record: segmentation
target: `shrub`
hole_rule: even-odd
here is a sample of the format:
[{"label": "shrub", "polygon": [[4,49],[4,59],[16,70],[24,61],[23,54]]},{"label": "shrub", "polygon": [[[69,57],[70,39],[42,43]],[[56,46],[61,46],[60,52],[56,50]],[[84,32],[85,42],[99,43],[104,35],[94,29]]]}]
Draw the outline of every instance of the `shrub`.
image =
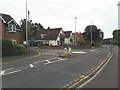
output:
[{"label": "shrub", "polygon": [[20,44],[13,45],[14,47],[14,52],[13,50],[14,54],[15,55],[20,55],[26,53],[26,49],[24,45]]},{"label": "shrub", "polygon": [[7,56],[18,55],[26,53],[26,49],[24,45],[20,44],[14,44],[16,45],[12,44],[12,41],[6,39],[2,39],[2,56]]},{"label": "shrub", "polygon": [[9,56],[13,54],[14,53],[12,53],[14,48],[11,41],[6,39],[2,39],[2,56]]}]

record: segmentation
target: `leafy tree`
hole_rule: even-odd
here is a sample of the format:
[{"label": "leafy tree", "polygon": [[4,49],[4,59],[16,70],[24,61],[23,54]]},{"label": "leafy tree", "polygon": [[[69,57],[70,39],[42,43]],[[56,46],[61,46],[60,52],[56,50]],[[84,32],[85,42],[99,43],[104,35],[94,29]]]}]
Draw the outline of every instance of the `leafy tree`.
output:
[{"label": "leafy tree", "polygon": [[104,32],[100,29],[96,28],[98,27],[94,25],[90,25],[88,26],[87,26],[82,34],[84,36],[85,40],[90,42],[91,40],[91,27],[92,29],[92,40],[94,44],[100,43],[103,39],[104,35]]},{"label": "leafy tree", "polygon": [[114,30],[112,34],[113,34],[113,43],[116,45],[120,46],[120,29],[118,30]]},{"label": "leafy tree", "polygon": [[[29,37],[28,35],[29,39],[31,34],[34,35],[36,34],[38,30],[44,29],[44,27],[39,23],[32,23],[32,20],[31,20],[27,22],[28,26],[28,33]],[[24,20],[21,20],[21,31],[22,29],[21,35],[21,39],[22,41],[26,41],[26,19],[22,19]]]}]

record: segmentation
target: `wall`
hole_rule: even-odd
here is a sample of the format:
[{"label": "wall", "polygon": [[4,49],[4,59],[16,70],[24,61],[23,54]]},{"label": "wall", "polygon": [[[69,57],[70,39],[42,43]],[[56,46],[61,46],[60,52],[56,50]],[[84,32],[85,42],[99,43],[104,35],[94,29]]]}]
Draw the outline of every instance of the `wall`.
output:
[{"label": "wall", "polygon": [[19,31],[14,32],[10,32],[6,31],[5,34],[5,38],[8,38],[6,39],[13,40],[11,39],[16,40],[17,44],[20,42],[20,35]]},{"label": "wall", "polygon": [[69,38],[65,38],[65,44],[70,44],[70,42]]},{"label": "wall", "polygon": [[57,45],[57,41],[53,40],[49,40],[49,45],[53,44],[51,45]]}]

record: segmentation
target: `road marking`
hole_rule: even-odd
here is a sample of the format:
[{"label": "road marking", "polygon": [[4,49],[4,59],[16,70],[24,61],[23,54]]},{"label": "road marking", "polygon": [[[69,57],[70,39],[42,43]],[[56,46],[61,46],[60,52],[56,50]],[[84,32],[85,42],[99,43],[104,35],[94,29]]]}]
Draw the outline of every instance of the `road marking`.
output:
[{"label": "road marking", "polygon": [[99,49],[95,49],[93,50],[89,50],[92,51],[97,51]]},{"label": "road marking", "polygon": [[0,76],[1,76],[6,72],[4,70],[0,72]]},{"label": "road marking", "polygon": [[113,54],[112,54],[104,65],[99,69],[95,75],[84,83],[77,88],[81,88],[88,84],[91,80],[92,80],[101,72],[111,59],[113,56]]},{"label": "road marking", "polygon": [[[76,79],[71,82],[63,87],[63,88],[61,89],[66,88],[68,89],[64,89],[67,90],[73,88],[75,86],[81,82],[81,81],[85,80],[87,81],[83,83],[77,88],[81,88],[93,79],[100,73],[110,60],[112,58],[113,54],[114,53],[108,53],[107,59],[106,57],[104,60],[103,60],[93,68],[83,75],[80,76],[78,81],[77,79]],[[93,74],[92,78],[91,76]],[[89,78],[88,79],[88,80],[85,79]],[[109,57],[108,58],[108,56],[109,56]],[[100,69],[100,67],[101,67],[101,68]],[[91,77],[91,78],[90,78],[90,77]]]},{"label": "road marking", "polygon": [[31,67],[34,67],[33,64],[28,65]]},{"label": "road marking", "polygon": [[50,63],[44,63],[43,65],[53,64],[54,63],[58,62],[69,59],[67,58],[63,58],[65,59],[60,58],[59,59],[54,61],[50,61]]},{"label": "road marking", "polygon": [[7,75],[19,72],[22,70],[15,70],[17,71],[8,72],[10,73],[5,73],[1,75],[0,76]]},{"label": "road marking", "polygon": [[86,52],[71,52],[74,53],[88,53]]},{"label": "road marking", "polygon": [[2,63],[3,64],[11,63],[14,62],[24,60],[28,59],[29,60],[32,58],[36,57],[40,55],[40,51],[38,54],[34,56],[21,59],[13,60],[15,61],[10,61]]}]

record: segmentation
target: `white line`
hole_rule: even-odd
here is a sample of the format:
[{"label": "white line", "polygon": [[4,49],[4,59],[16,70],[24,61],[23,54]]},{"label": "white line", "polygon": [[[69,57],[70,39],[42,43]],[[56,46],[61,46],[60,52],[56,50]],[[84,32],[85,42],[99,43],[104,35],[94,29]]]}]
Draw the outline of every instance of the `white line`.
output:
[{"label": "white line", "polygon": [[97,72],[94,76],[84,83],[77,88],[81,88],[88,84],[91,80],[92,80],[101,72],[111,59],[113,55],[113,53],[111,56],[107,61]]},{"label": "white line", "polygon": [[4,75],[12,74],[18,72],[22,71],[21,70],[17,70],[15,71],[3,74]]},{"label": "white line", "polygon": [[3,71],[8,71],[14,69],[12,68],[8,68],[10,69],[6,69]]}]

